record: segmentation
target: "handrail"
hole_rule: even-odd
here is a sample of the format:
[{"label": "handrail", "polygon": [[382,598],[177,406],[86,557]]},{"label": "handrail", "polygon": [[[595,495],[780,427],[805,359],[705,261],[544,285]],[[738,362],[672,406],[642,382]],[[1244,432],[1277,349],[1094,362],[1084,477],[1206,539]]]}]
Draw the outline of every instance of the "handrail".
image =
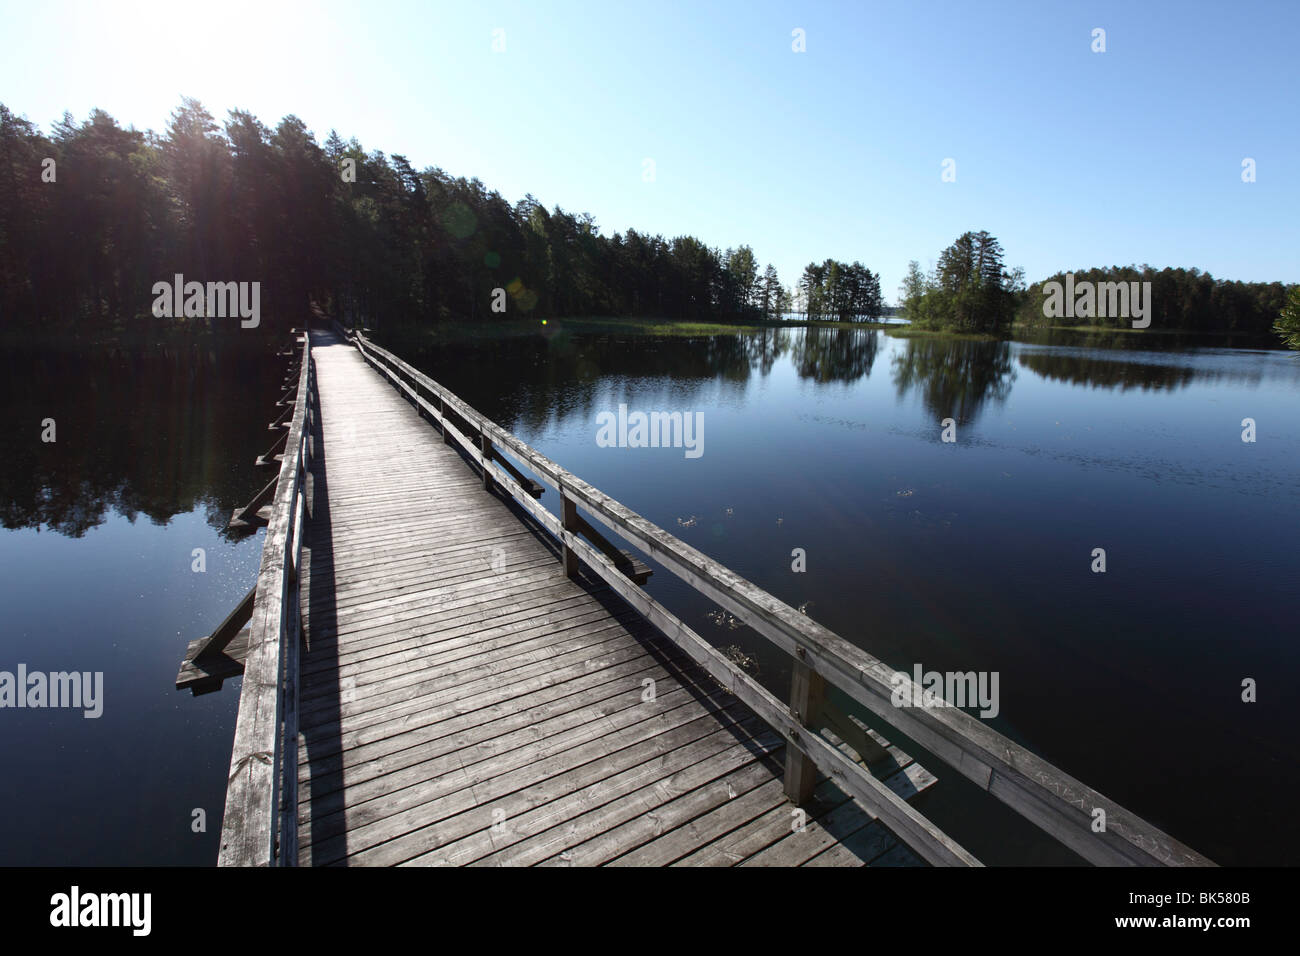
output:
[{"label": "handrail", "polygon": [[292,866],[297,859],[297,732],[300,617],[298,575],[305,512],[304,481],[310,457],[309,426],[313,419],[311,396],[314,390],[310,330],[304,330],[297,392],[263,547],[231,758],[218,866]]},{"label": "handrail", "polygon": [[[578,558],[784,736],[801,754],[864,804],[927,860],[946,863],[977,863],[969,855],[872,776],[816,734],[801,732],[815,720],[811,696],[786,706],[660,604],[621,575],[604,555],[576,536],[578,505],[615,534],[637,547],[794,658],[796,690],[812,673],[830,683],[1090,862],[1102,865],[1214,865],[1210,860],[956,707],[896,707],[893,699],[920,699],[908,674],[895,670],[567,471],[481,414],[447,389],[356,331],[344,333],[366,360],[431,416],[482,468],[563,545],[565,568],[572,575]],[[561,518],[546,510],[492,460],[498,449],[506,451],[561,492]],[[479,447],[448,425],[449,410],[479,432]],[[421,388],[437,401],[437,406],[420,395]]]}]

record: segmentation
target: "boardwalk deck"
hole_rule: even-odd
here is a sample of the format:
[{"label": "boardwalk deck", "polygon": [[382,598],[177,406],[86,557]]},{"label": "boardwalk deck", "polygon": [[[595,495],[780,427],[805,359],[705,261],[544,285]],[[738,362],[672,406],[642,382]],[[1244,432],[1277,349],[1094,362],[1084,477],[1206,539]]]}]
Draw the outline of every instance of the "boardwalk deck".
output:
[{"label": "boardwalk deck", "polygon": [[[476,472],[351,346],[329,335],[312,335],[320,413],[313,433],[300,590],[305,643],[299,663],[298,860],[302,865],[589,865],[594,864],[901,865],[921,860],[829,780],[818,784],[801,833],[783,789],[785,740],[722,688],[594,574],[565,577],[556,544],[509,498],[484,489]],[[892,791],[910,799],[935,778],[896,748],[870,768]],[[649,679],[654,681],[654,700],[643,699]]]}]

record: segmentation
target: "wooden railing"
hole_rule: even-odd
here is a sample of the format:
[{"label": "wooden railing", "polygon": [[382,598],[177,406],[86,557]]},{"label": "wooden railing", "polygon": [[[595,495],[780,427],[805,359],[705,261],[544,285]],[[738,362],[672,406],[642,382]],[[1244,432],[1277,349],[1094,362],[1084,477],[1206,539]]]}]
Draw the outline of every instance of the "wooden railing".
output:
[{"label": "wooden railing", "polygon": [[309,463],[314,387],[310,330],[303,334],[297,385],[278,478],[275,485],[257,582],[230,767],[218,862],[222,866],[295,866],[297,854],[298,655],[301,634],[298,577],[305,513],[304,481]]},{"label": "wooden railing", "polygon": [[[938,864],[979,865],[979,861],[855,761],[815,731],[825,725],[871,761],[876,744],[856,724],[826,706],[822,692],[829,683],[1090,862],[1103,865],[1213,865],[1211,861],[954,706],[896,707],[893,699],[912,700],[916,688],[908,675],[888,666],[572,474],[491,421],[439,384],[361,334],[340,329],[368,362],[441,427],[445,441],[458,443],[482,470],[484,484],[496,483],[561,543],[564,570],[572,577],[581,559],[617,593],[788,740],[785,790],[796,803],[810,795],[815,767],[858,800],[926,860]],[[785,704],[637,585],[599,548],[578,537],[585,525],[579,507],[609,531],[633,545],[791,656],[794,670],[791,699]],[[503,451],[560,492],[560,515],[546,510],[516,478],[519,469],[501,467]],[[450,425],[456,417],[476,433],[477,440]]]}]

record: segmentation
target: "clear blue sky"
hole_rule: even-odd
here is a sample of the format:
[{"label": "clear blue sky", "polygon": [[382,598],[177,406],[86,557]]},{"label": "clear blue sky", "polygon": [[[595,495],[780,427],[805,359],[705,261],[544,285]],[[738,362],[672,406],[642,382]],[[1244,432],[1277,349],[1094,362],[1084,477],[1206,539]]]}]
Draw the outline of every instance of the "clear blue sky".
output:
[{"label": "clear blue sky", "polygon": [[[183,94],[198,97],[219,120],[233,107],[249,109],[269,125],[294,112],[324,141],[331,127],[371,148],[481,180],[512,202],[531,191],[543,204],[592,213],[606,234],[631,228],[667,235],[692,234],[718,248],[747,243],[791,285],[807,261],[859,259],[880,273],[891,301],[910,258],[928,265],[962,230],[988,229],[1031,280],[1059,270],[1130,262],[1199,267],[1227,279],[1300,281],[1299,2],[995,2],[704,3],[616,0],[590,3],[364,2],[69,3],[0,1],[7,55],[0,63],[0,101],[46,129],[68,109],[80,120],[98,106],[126,125],[161,130]],[[1257,160],[1257,182],[1240,181],[1244,157]],[[1106,53],[1092,53],[1092,29],[1106,29]],[[943,159],[956,160],[956,182],[941,182]],[[791,51],[793,29],[806,31],[806,53]],[[505,29],[506,52],[492,52],[493,29]],[[655,182],[641,179],[644,158],[655,160]]]}]

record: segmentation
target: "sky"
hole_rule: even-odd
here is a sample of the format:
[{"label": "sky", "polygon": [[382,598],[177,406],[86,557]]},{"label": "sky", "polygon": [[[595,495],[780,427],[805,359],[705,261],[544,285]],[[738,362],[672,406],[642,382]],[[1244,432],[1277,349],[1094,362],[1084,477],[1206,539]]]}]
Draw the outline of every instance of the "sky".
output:
[{"label": "sky", "polygon": [[[272,126],[287,113],[299,116],[323,143],[332,128],[374,150],[483,181],[513,203],[529,192],[548,207],[593,214],[604,235],[630,228],[667,237],[690,234],[719,249],[747,244],[791,286],[809,261],[858,260],[877,272],[891,301],[911,258],[928,267],[962,231],[986,229],[1002,241],[1008,266],[1022,266],[1030,282],[1059,271],[1130,263],[1199,268],[1223,279],[1300,282],[1299,2],[968,2],[718,3],[635,0],[434,3],[424,0],[351,2],[0,2],[7,54],[0,62],[0,102],[47,130],[66,110],[82,121],[97,106],[126,126],[162,131],[182,95],[198,98],[220,121],[231,108],[247,109]],[[1254,159],[1255,182],[1242,182],[1245,159]]]}]

